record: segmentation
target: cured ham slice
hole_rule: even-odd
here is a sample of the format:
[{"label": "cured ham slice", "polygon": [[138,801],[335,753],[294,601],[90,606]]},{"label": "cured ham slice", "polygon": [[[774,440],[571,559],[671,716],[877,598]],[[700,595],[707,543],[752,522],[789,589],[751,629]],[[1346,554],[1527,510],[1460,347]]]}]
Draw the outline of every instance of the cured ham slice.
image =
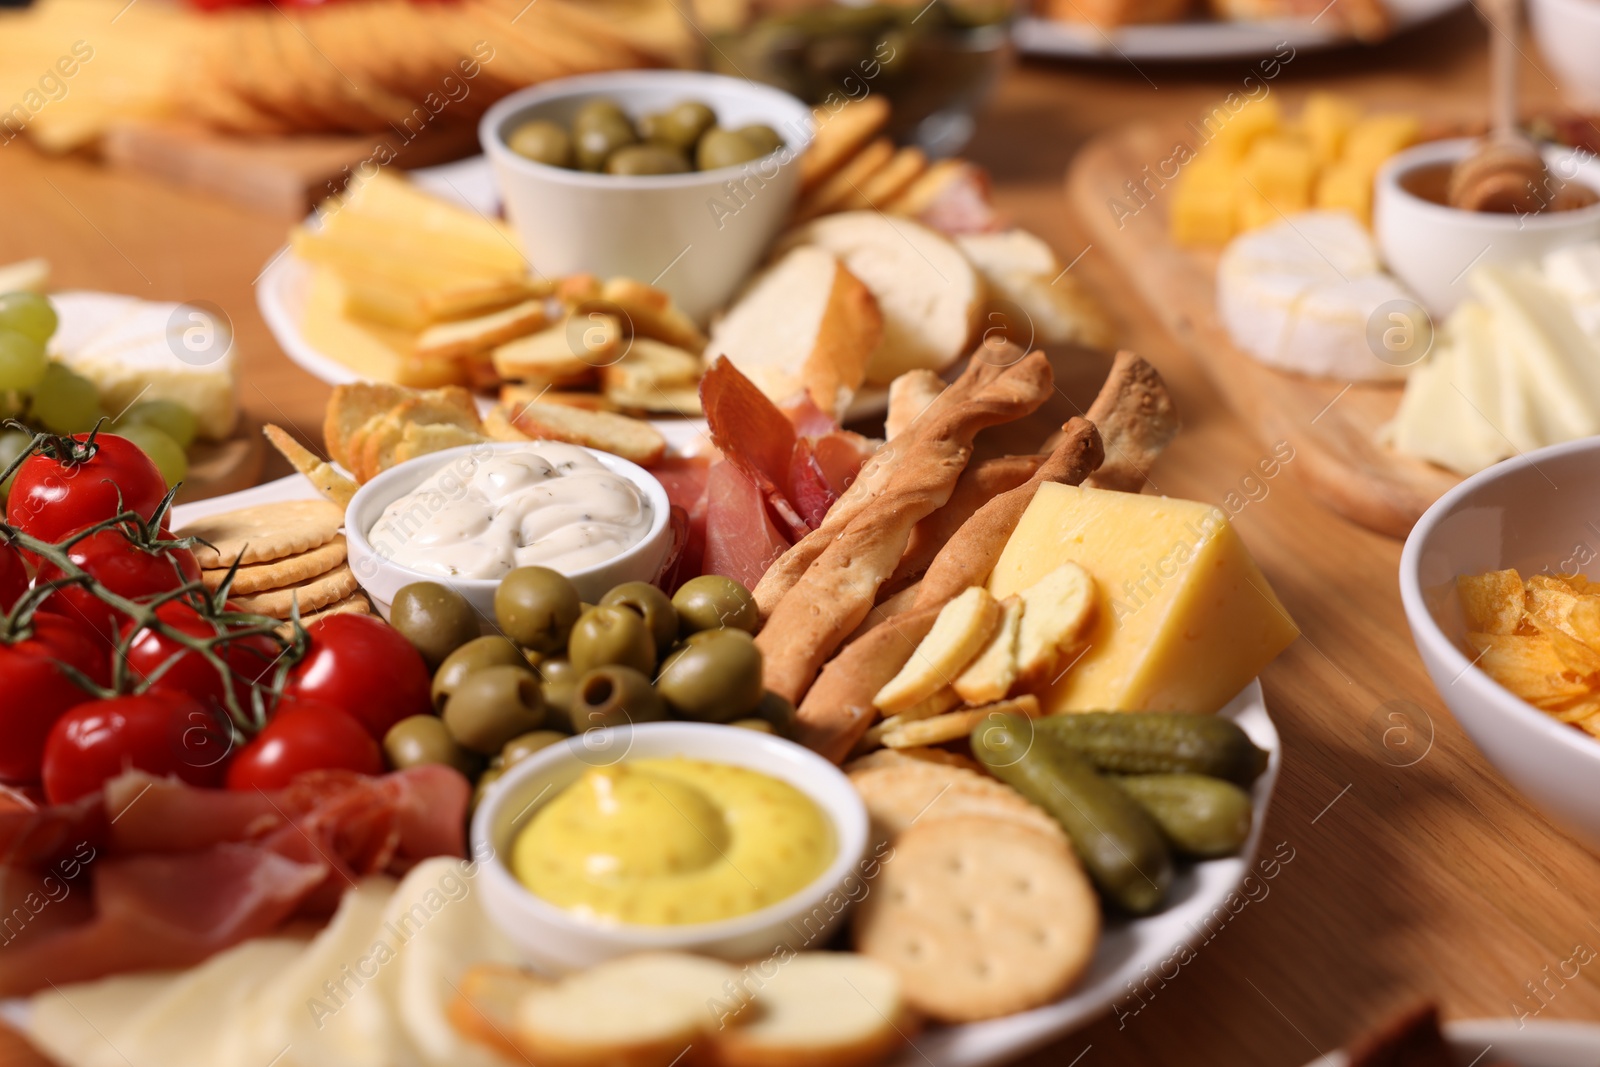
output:
[{"label": "cured ham slice", "polygon": [[796,443],[791,458],[788,481],[795,508],[810,530],[820,525],[828,510],[840,495],[833,487],[817,460],[810,439],[800,438]]},{"label": "cured ham slice", "polygon": [[436,765],[375,777],[331,770],[303,775],[287,789],[268,794],[192,788],[132,771],[107,784],[103,792],[60,807],[0,810],[0,851],[9,904],[16,886],[68,887],[39,910],[37,920],[13,913],[5,952],[0,953],[0,997],[30,992],[53,982],[79,981],[128,970],[190,966],[242,940],[268,933],[293,915],[328,914],[346,888],[363,875],[404,872],[430,855],[465,855],[464,819],[470,788],[464,776]]},{"label": "cured ham slice", "polygon": [[710,468],[704,573],[723,575],[752,588],[773,561],[790,547],[790,543],[779,530],[769,515],[762,490],[734,462],[722,461]]},{"label": "cured ham slice", "polygon": [[778,407],[727,359],[720,359],[702,376],[701,397],[712,439],[724,456],[761,490],[777,520],[785,526],[789,537],[797,540],[812,528],[801,516],[788,495],[790,466],[796,443],[795,427]]}]

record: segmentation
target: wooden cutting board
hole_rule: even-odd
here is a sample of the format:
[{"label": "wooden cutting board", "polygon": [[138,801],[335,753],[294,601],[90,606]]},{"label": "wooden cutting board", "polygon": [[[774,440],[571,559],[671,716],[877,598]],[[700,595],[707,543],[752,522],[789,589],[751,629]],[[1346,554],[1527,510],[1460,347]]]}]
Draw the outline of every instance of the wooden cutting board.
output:
[{"label": "wooden cutting board", "polygon": [[[1170,241],[1167,210],[1174,190],[1154,176],[1160,162],[1171,159],[1178,143],[1191,143],[1194,135],[1181,122],[1135,125],[1101,135],[1081,150],[1067,174],[1067,196],[1092,232],[1092,245],[1109,253],[1152,311],[1204,367],[1230,405],[1269,449],[1287,441],[1295,455],[1283,468],[1326,506],[1362,526],[1393,537],[1404,537],[1426,508],[1462,479],[1450,472],[1377,444],[1378,430],[1395,415],[1403,389],[1400,384],[1355,384],[1302,377],[1267,367],[1237,348],[1217,316],[1214,278],[1220,250],[1186,249]],[[1130,182],[1145,181],[1142,206],[1130,189]]]},{"label": "wooden cutting board", "polygon": [[265,457],[265,444],[260,423],[242,417],[234,435],[226,441],[197,443],[189,452],[189,469],[176,498],[176,503],[182,504],[235,492],[254,486],[259,481]]}]

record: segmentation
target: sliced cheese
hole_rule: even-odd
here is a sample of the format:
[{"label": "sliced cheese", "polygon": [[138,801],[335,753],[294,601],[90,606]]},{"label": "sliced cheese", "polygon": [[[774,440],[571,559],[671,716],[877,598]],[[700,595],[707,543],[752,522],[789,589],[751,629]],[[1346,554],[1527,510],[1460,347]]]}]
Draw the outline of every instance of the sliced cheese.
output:
[{"label": "sliced cheese", "polygon": [[1222,707],[1300,633],[1221,510],[1196,502],[1053,484],[1041,486],[998,560],[989,582],[991,592],[1002,598],[1027,588],[1064,562],[1077,562],[1094,577],[1100,602],[1086,650],[1072,668],[1039,696],[1046,714],[1088,710],[1213,712]]},{"label": "sliced cheese", "polygon": [[1586,243],[1554,250],[1546,255],[1543,264],[1546,281],[1566,299],[1579,324],[1592,336],[1600,335],[1600,244]]},{"label": "sliced cheese", "polygon": [[1404,378],[1409,367],[1377,358],[1368,340],[1368,324],[1380,307],[1394,301],[1415,301],[1406,288],[1381,268],[1378,251],[1369,234],[1352,216],[1341,211],[1316,211],[1303,213],[1235,239],[1224,252],[1217,270],[1218,312],[1234,343],[1263,363],[1306,374],[1354,381]]}]

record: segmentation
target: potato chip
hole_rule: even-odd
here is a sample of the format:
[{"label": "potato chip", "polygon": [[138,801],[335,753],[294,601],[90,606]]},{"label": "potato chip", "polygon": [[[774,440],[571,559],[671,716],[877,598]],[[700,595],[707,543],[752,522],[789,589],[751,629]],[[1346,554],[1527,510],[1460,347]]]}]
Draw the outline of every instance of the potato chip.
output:
[{"label": "potato chip", "polygon": [[1527,599],[1522,578],[1514,568],[1472,576],[1461,575],[1457,580],[1457,589],[1470,631],[1506,635],[1515,633],[1522,618]]},{"label": "potato chip", "polygon": [[1535,615],[1533,622],[1543,635],[1549,638],[1556,654],[1569,671],[1585,678],[1591,678],[1600,673],[1600,653],[1569,634],[1569,627],[1557,627]]},{"label": "potato chip", "polygon": [[1545,632],[1555,628],[1575,637],[1567,619],[1577,602],[1577,596],[1562,580],[1546,575],[1536,575],[1527,580],[1525,611],[1532,621]]},{"label": "potato chip", "polygon": [[1575,638],[1591,648],[1600,650],[1600,595],[1590,594],[1579,594],[1568,615],[1567,621],[1570,632]]},{"label": "potato chip", "polygon": [[1581,680],[1566,673],[1568,669],[1557,653],[1548,634],[1530,637],[1481,633],[1469,633],[1466,638],[1478,654],[1477,665],[1502,686],[1527,701],[1541,707],[1555,706],[1588,693],[1589,689]]}]

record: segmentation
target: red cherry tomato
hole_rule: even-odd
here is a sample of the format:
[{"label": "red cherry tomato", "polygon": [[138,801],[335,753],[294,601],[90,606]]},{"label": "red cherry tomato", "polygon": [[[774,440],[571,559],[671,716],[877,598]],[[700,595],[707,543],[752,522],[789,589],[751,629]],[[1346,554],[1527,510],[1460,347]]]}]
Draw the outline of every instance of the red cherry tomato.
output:
[{"label": "red cherry tomato", "polygon": [[313,622],[306,630],[310,638],[308,653],[290,673],[286,693],[338,707],[356,718],[374,738],[381,739],[393,724],[409,716],[431,712],[431,676],[419,652],[400,632],[374,616],[339,613]]},{"label": "red cherry tomato", "polygon": [[158,776],[174,776],[196,786],[221,786],[230,749],[229,734],[214,712],[185,695],[170,693],[148,693],[81,704],[62,715],[50,732],[44,748],[42,775],[46,796],[51,803],[65,803],[98,790],[104,782],[133,767]]},{"label": "red cherry tomato", "polygon": [[369,775],[381,774],[385,768],[379,744],[353,716],[328,704],[290,696],[283,698],[269,724],[232,759],[225,784],[231,790],[275,790],[287,786],[294,777],[309,770],[343,769]]},{"label": "red cherry tomato", "polygon": [[166,484],[153,462],[131,440],[98,432],[90,442],[88,434],[75,435],[55,454],[37,453],[21,463],[6,503],[6,523],[39,540],[56,543],[73,532],[129,509],[149,521],[166,493]]},{"label": "red cherry tomato", "polygon": [[64,712],[92,698],[59,664],[66,663],[99,686],[108,684],[109,664],[105,653],[82,627],[61,617],[41,612],[32,616],[30,637],[0,648],[0,778],[15,782],[37,781],[47,736]]},{"label": "red cherry tomato", "polygon": [[[272,638],[258,634],[226,639],[212,646],[230,670],[226,678],[201,653],[186,649],[170,637],[149,629],[140,629],[127,645],[127,663],[131,674],[140,680],[150,676],[164,664],[171,663],[150,687],[154,690],[185,693],[209,708],[226,708],[226,693],[230,687],[240,710],[249,712],[253,686],[268,684],[282,649]],[[155,609],[158,619],[188,636],[210,638],[219,632],[215,623],[201,616],[189,603],[174,600]]]},{"label": "red cherry tomato", "polygon": [[29,587],[29,576],[23,557],[18,549],[8,544],[0,544],[0,615],[9,612]]},{"label": "red cherry tomato", "polygon": [[[133,600],[142,600],[176,588],[185,583],[199,580],[201,572],[192,552],[183,548],[172,548],[159,551],[148,550],[132,542],[127,531],[116,527],[97,532],[74,545],[68,552],[69,559],[111,592]],[[126,617],[81,586],[73,585],[59,589],[48,597],[43,606],[49,610],[82,622],[110,641],[126,623]],[[39,581],[44,582],[62,577],[60,569],[46,562],[39,570]],[[161,531],[163,539],[171,536],[165,531]]]}]

